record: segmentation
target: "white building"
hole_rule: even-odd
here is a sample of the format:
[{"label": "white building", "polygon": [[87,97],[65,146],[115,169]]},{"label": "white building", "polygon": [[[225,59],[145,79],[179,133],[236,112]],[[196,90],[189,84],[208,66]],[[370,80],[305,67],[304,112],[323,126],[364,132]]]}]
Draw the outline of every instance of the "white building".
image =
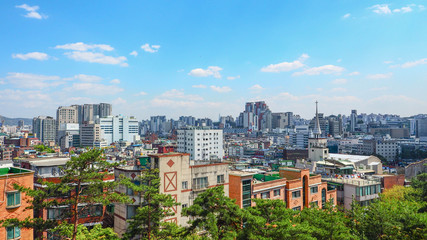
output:
[{"label": "white building", "polygon": [[395,160],[396,157],[399,152],[399,146],[397,141],[395,140],[380,140],[382,141],[377,141],[376,146],[376,154],[383,156],[383,157],[389,161],[391,161]]},{"label": "white building", "polygon": [[101,138],[109,145],[114,142],[123,141],[133,142],[135,138],[138,134],[138,130],[139,126],[138,121],[134,116],[129,117],[118,115],[120,116],[110,116],[99,119],[102,134]]},{"label": "white building", "polygon": [[183,129],[177,130],[177,147],[178,145],[177,151],[184,153],[190,153],[190,160],[211,160],[218,159],[222,160],[224,156],[223,143],[223,131],[218,129],[212,129],[204,127],[190,127]]}]

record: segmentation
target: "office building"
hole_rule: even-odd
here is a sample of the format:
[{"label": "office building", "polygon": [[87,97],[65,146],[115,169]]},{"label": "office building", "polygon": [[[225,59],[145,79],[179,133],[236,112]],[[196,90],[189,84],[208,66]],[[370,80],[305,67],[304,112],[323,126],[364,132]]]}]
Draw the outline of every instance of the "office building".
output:
[{"label": "office building", "polygon": [[85,147],[105,147],[106,143],[102,141],[101,136],[101,131],[100,124],[90,123],[80,124],[80,146]]},{"label": "office building", "polygon": [[350,132],[355,132],[357,125],[357,110],[353,110],[351,111],[350,120]]},{"label": "office building", "polygon": [[205,127],[189,127],[177,130],[177,151],[184,153],[190,153],[190,160],[217,160],[221,161],[224,157],[223,140],[223,131],[218,129],[212,129]]},{"label": "office building", "polygon": [[134,142],[136,136],[138,136],[138,130],[139,126],[138,121],[134,116],[129,117],[118,115],[120,116],[110,116],[104,117],[99,119],[99,123],[102,134],[101,138],[105,141],[108,146],[112,143],[121,141]]},{"label": "office building", "polygon": [[41,142],[54,141],[55,141],[56,137],[56,122],[54,118],[47,116],[38,116],[40,117],[33,118],[33,132],[37,138],[39,138]]}]

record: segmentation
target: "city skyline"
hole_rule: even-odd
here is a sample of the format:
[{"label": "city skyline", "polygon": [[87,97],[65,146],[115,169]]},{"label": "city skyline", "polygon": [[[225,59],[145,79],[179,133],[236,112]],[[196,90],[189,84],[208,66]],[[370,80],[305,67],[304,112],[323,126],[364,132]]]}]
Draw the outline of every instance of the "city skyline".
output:
[{"label": "city skyline", "polygon": [[1,40],[0,55],[0,116],[33,118],[40,115],[55,116],[56,108],[76,104],[104,102],[113,103],[113,114],[132,115],[144,120],[154,115],[163,115],[174,118],[184,115],[215,118],[220,114],[236,116],[247,101],[265,101],[273,112],[292,112],[308,119],[314,116],[314,101],[319,100],[319,113],[350,115],[352,108],[364,113],[398,114],[404,117],[422,113],[427,106],[427,100],[423,90],[427,87],[426,78],[427,50],[425,46],[427,32],[422,23],[427,21],[426,11],[422,1],[403,2],[399,1],[363,1],[333,2],[327,5],[314,1],[261,3],[219,1],[206,3],[191,1],[181,3],[157,1],[153,3],[122,1],[115,3],[26,1],[0,3],[2,11],[1,18],[0,32],[7,37]]}]

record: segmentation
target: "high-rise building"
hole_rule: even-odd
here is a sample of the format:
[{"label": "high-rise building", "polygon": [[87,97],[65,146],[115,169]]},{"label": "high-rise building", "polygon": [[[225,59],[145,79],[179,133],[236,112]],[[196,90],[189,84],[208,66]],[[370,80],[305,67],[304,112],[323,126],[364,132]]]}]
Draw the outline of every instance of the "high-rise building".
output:
[{"label": "high-rise building", "polygon": [[427,139],[427,118],[422,118],[420,119],[416,119],[416,137],[419,138],[424,139],[422,140]]},{"label": "high-rise building", "polygon": [[282,129],[293,126],[293,113],[291,112],[287,112],[283,113],[283,112],[281,113],[272,113],[272,129],[276,129],[277,128]]},{"label": "high-rise building", "polygon": [[99,121],[102,134],[101,138],[105,141],[107,145],[109,145],[114,142],[123,141],[133,142],[135,138],[138,134],[138,130],[139,126],[138,121],[135,117],[131,116],[131,117],[122,116],[111,116],[100,118]]},{"label": "high-rise building", "polygon": [[112,105],[107,103],[100,103],[99,106],[99,112],[98,110],[99,116],[100,118],[107,117],[112,115]]},{"label": "high-rise building", "polygon": [[80,145],[83,147],[102,147],[106,145],[107,144],[102,143],[101,140],[101,131],[100,124],[90,123],[85,123],[80,125]]},{"label": "high-rise building", "polygon": [[33,118],[33,132],[37,138],[39,138],[41,142],[51,141],[55,141],[56,133],[56,123],[55,119],[49,116],[40,116]]},{"label": "high-rise building", "polygon": [[190,153],[190,160],[201,160],[205,161],[212,160],[222,160],[224,156],[223,141],[223,130],[217,129],[212,129],[205,127],[190,127],[186,128],[177,130],[177,151],[184,153]]},{"label": "high-rise building", "polygon": [[150,119],[150,128],[151,132],[156,133],[156,132],[160,132],[162,130],[161,127],[162,123],[166,121],[166,116],[151,116]]},{"label": "high-rise building", "polygon": [[272,127],[272,114],[267,105],[263,100],[258,102],[247,102],[245,106],[245,111],[240,114],[238,126],[240,126],[249,130],[255,131],[259,131],[273,128]]},{"label": "high-rise building", "polygon": [[350,120],[350,132],[354,132],[356,128],[357,124],[357,110],[353,110],[351,111]]},{"label": "high-rise building", "polygon": [[57,109],[56,116],[56,142],[59,143],[59,137],[60,137],[58,132],[61,124],[74,123],[78,123],[78,116],[76,108],[73,106],[61,106]]}]

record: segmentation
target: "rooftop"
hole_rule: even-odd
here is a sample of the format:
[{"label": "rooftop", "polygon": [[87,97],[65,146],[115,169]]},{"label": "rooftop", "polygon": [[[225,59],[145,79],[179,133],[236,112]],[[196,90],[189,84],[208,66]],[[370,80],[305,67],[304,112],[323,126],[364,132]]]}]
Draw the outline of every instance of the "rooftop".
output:
[{"label": "rooftop", "polygon": [[28,162],[32,165],[37,167],[52,166],[57,166],[64,165],[71,159],[69,158],[62,158],[54,157],[50,157],[48,158],[40,158],[22,159],[19,160],[23,161]]},{"label": "rooftop", "polygon": [[23,173],[28,173],[32,172],[32,171],[20,168],[11,167],[8,167],[4,168],[0,168],[0,176],[11,175]]},{"label": "rooftop", "polygon": [[379,181],[362,179],[356,178],[352,179],[342,178],[322,178],[323,181],[326,181],[336,183],[346,184],[358,186],[367,186],[377,184],[381,183]]},{"label": "rooftop", "polygon": [[347,160],[351,162],[357,162],[369,159],[371,156],[358,155],[340,154],[336,154],[330,153],[329,156],[330,159],[337,160]]}]

